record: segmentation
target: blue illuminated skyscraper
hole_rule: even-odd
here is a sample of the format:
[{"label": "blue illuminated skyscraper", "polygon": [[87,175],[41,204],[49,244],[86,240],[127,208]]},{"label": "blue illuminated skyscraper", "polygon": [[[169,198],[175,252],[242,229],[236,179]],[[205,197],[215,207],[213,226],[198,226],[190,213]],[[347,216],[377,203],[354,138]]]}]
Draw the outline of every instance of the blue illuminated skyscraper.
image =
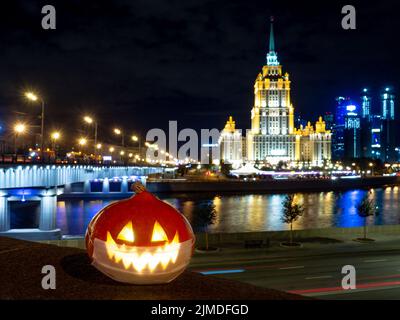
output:
[{"label": "blue illuminated skyscraper", "polygon": [[343,138],[344,146],[344,157],[348,159],[354,158],[358,158],[362,156],[361,131],[361,117],[359,114],[359,108],[354,104],[352,104],[348,99],[349,105],[348,103],[346,107],[345,122]]},{"label": "blue illuminated skyscraper", "polygon": [[381,94],[381,143],[382,147],[381,151],[381,159],[388,162],[397,161],[398,153],[396,149],[398,146],[397,130],[395,108],[395,96],[393,92],[390,87],[386,87]]},{"label": "blue illuminated skyscraper", "polygon": [[323,117],[326,124],[326,129],[332,131],[334,130],[334,123],[335,123],[334,119],[334,115],[330,112],[326,112]]},{"label": "blue illuminated skyscraper", "polygon": [[360,112],[361,120],[360,118],[361,124],[360,132],[361,148],[361,157],[368,158],[372,157],[372,151],[371,146],[372,142],[372,131],[371,133],[372,125],[372,120],[373,114],[372,110],[371,97],[369,90],[367,88],[363,88],[361,96],[361,108]]},{"label": "blue illuminated skyscraper", "polygon": [[334,121],[332,139],[332,158],[336,160],[342,159],[344,155],[344,135],[345,123],[346,109],[346,105],[349,104],[349,99],[344,97],[336,97],[336,103],[334,117]]},{"label": "blue illuminated skyscraper", "polygon": [[372,115],[371,120],[371,157],[377,159],[381,159],[382,157],[382,145],[381,138],[382,124],[381,115]]},{"label": "blue illuminated skyscraper", "polygon": [[386,87],[381,95],[381,112],[382,120],[395,120],[395,114],[394,103],[395,97],[393,93],[391,91],[389,87]]},{"label": "blue illuminated skyscraper", "polygon": [[371,101],[371,97],[367,88],[364,88],[362,93],[361,100],[361,104],[362,108],[361,113],[361,117],[364,119],[370,120],[371,115],[372,117]]}]

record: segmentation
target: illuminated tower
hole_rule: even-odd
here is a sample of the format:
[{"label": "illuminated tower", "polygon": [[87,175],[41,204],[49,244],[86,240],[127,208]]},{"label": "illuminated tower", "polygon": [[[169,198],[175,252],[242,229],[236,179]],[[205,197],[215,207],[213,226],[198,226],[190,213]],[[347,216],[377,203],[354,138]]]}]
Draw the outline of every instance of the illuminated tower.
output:
[{"label": "illuminated tower", "polygon": [[397,153],[396,149],[397,141],[396,137],[398,130],[396,121],[395,108],[394,104],[395,96],[392,91],[388,86],[381,95],[381,110],[382,132],[381,138],[382,148],[382,152],[381,159],[384,161],[392,162],[397,160]]},{"label": "illuminated tower", "polygon": [[266,56],[266,65],[263,66],[255,81],[254,88],[254,105],[251,112],[251,132],[248,136],[248,155],[250,160],[266,161],[272,164],[282,161],[288,161],[295,160],[295,135],[293,135],[294,129],[294,111],[290,97],[290,82],[288,73],[283,74],[282,67],[279,62],[275,46],[273,27],[273,17],[271,21],[269,44],[269,51]]},{"label": "illuminated tower", "polygon": [[394,120],[395,118],[394,103],[394,98],[395,98],[394,94],[390,92],[390,88],[388,86],[383,93],[381,95],[381,99],[382,105],[381,112],[382,120]]},{"label": "illuminated tower", "polygon": [[371,97],[367,88],[364,88],[362,92],[361,99],[361,120],[360,118],[361,124],[360,132],[361,148],[361,157],[367,158],[368,157],[372,157],[372,151],[371,147],[372,141],[372,122],[373,116],[372,112]]},{"label": "illuminated tower", "polygon": [[361,97],[362,103],[362,115],[361,113],[362,118],[370,120],[371,114],[371,97],[368,92],[368,89],[364,87],[363,92]]}]

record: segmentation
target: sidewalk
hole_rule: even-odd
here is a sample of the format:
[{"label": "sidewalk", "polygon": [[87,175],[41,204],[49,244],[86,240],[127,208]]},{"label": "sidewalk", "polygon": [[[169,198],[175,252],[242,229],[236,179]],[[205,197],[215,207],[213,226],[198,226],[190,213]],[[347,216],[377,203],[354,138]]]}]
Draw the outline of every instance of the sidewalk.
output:
[{"label": "sidewalk", "polygon": [[263,260],[276,261],[308,257],[316,257],[329,255],[334,257],[336,253],[341,255],[346,254],[356,254],[371,253],[375,252],[382,253],[389,251],[397,251],[400,253],[400,235],[389,235],[369,234],[369,237],[373,238],[377,241],[370,243],[361,243],[352,240],[360,236],[357,234],[353,236],[345,235],[335,239],[329,238],[317,238],[301,239],[302,247],[298,248],[293,248],[281,247],[279,241],[275,241],[271,242],[269,247],[246,249],[242,246],[237,246],[228,245],[221,247],[218,252],[202,253],[195,253],[189,266],[194,269],[202,268],[200,266],[209,266],[214,264],[229,263],[235,264],[240,260],[247,261]]}]

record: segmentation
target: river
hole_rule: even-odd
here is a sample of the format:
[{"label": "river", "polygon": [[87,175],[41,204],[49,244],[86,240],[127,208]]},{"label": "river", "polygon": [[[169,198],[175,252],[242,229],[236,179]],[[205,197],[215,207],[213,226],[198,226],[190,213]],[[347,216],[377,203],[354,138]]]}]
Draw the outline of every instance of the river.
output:
[{"label": "river", "polygon": [[[216,217],[214,224],[209,226],[209,232],[241,232],[254,231],[285,230],[289,227],[281,221],[282,211],[282,203],[286,194],[181,194],[167,195],[158,195],[163,200],[173,205],[187,217],[189,221],[193,221],[193,209],[203,203],[211,203],[215,205]],[[296,198],[304,205],[304,215],[294,224],[294,229],[324,228],[331,227],[351,227],[362,226],[363,220],[357,214],[357,206],[367,191],[355,189],[342,192],[323,192],[301,193],[296,194]],[[62,231],[64,235],[83,235],[89,222],[96,212],[106,205],[117,200],[72,200],[59,200],[57,206],[57,225]],[[400,224],[400,197],[399,186],[383,188],[371,189],[371,196],[374,200],[377,208],[377,215],[368,218],[368,225]]]}]

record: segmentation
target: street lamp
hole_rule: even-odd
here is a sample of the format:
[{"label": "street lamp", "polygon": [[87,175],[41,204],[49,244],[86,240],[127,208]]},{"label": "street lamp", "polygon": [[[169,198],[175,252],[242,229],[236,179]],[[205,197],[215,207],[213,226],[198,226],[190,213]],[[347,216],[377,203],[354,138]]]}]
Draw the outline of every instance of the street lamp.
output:
[{"label": "street lamp", "polygon": [[141,139],[139,139],[139,137],[135,135],[134,135],[131,137],[132,141],[137,142],[138,142],[139,154],[141,154]]},{"label": "street lamp", "polygon": [[56,146],[56,142],[61,136],[60,132],[56,131],[51,134],[52,146],[53,151],[54,149],[55,158],[57,158]]},{"label": "street lamp", "polygon": [[19,134],[22,134],[26,132],[26,125],[22,123],[16,123],[14,127],[14,134],[15,132],[14,139],[14,152],[16,158],[17,156],[17,138]]},{"label": "street lamp", "polygon": [[44,111],[45,105],[44,100],[32,92],[26,92],[25,95],[26,98],[31,101],[35,102],[38,100],[40,100],[41,104],[41,141],[40,146],[41,154],[41,158],[42,162],[44,160],[43,158],[44,140]]},{"label": "street lamp", "polygon": [[87,144],[87,139],[82,137],[83,138],[80,138],[78,142],[79,142],[79,145],[84,146]]},{"label": "street lamp", "polygon": [[51,138],[54,140],[58,140],[60,137],[60,133],[58,132],[54,132],[51,134]]},{"label": "street lamp", "polygon": [[97,147],[97,141],[98,123],[94,119],[89,116],[86,116],[83,118],[85,122],[91,125],[92,124],[94,124],[94,155],[96,155],[96,149],[100,149],[98,148]]},{"label": "street lamp", "polygon": [[124,135],[122,131],[120,129],[116,128],[115,127],[114,132],[116,135],[121,135],[121,142],[123,148],[124,146]]},{"label": "street lamp", "polygon": [[374,163],[370,162],[369,165],[369,166],[371,169],[371,174],[374,175]]},{"label": "street lamp", "polygon": [[26,127],[25,124],[21,123],[17,123],[14,127],[14,129],[15,133],[20,134],[24,133],[26,131]]}]

